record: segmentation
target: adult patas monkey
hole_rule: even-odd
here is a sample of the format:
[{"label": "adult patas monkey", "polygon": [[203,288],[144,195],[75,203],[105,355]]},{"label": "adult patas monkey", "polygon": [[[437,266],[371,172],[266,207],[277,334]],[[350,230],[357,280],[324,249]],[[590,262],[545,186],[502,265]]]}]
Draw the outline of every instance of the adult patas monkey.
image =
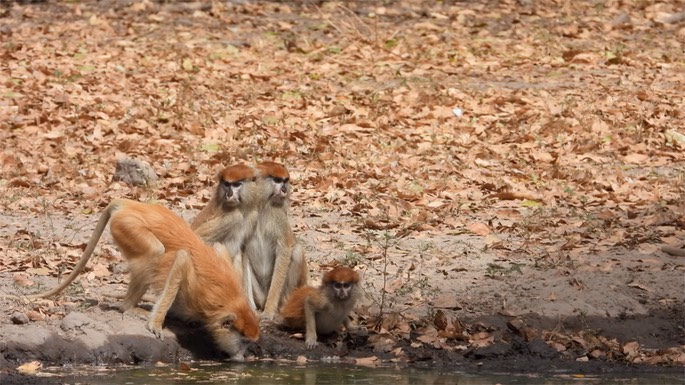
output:
[{"label": "adult patas monkey", "polygon": [[263,309],[263,317],[272,320],[277,313],[280,302],[295,288],[306,285],[308,271],[302,248],[297,242],[288,219],[288,211],[290,195],[289,173],[282,164],[268,161],[257,164],[257,187],[262,204],[253,234],[248,239],[243,248],[244,280],[246,292],[251,305],[258,309]]},{"label": "adult patas monkey", "polygon": [[305,346],[309,349],[317,346],[317,334],[329,334],[338,330],[341,325],[345,326],[348,331],[354,331],[358,328],[350,324],[348,316],[360,295],[359,286],[360,277],[358,273],[346,267],[338,267],[324,274],[322,281],[322,285],[318,288],[308,286],[298,288],[289,295],[280,311],[284,324],[290,329],[306,329]]},{"label": "adult patas monkey", "polygon": [[[146,326],[157,338],[163,338],[162,329],[165,316],[169,310],[186,319],[199,321],[203,323],[221,350],[229,354],[234,360],[243,361],[247,341],[256,341],[259,337],[258,319],[247,302],[226,250],[221,244],[215,249],[202,242],[182,219],[163,206],[147,204],[128,200],[116,200],[109,204],[101,216],[81,258],[72,272],[58,287],[47,292],[31,296],[28,298],[43,298],[57,294],[69,285],[85,266],[106,226],[111,219],[110,229],[115,242],[128,262],[128,268],[131,275],[128,289],[121,306],[123,312],[135,307],[150,286],[160,292]],[[8,298],[20,298],[13,296],[4,296]]]},{"label": "adult patas monkey", "polygon": [[290,195],[289,173],[283,165],[275,162],[262,162],[254,169],[245,165],[236,165],[225,168],[218,174],[218,181],[213,197],[190,225],[205,242],[221,242],[226,246],[233,258],[234,266],[239,269],[249,304],[255,309],[264,310],[263,315],[267,318],[273,318],[277,312],[279,303],[294,288],[307,284],[307,268],[302,248],[297,242],[289,222],[287,214]]},{"label": "adult patas monkey", "polygon": [[255,184],[256,172],[254,168],[243,164],[238,164],[222,169],[217,176],[217,184],[212,198],[192,222],[191,227],[198,236],[207,243],[212,244],[217,242],[222,244],[226,247],[241,280],[243,280],[242,248],[249,236],[254,232],[260,207],[265,199],[260,198]]}]

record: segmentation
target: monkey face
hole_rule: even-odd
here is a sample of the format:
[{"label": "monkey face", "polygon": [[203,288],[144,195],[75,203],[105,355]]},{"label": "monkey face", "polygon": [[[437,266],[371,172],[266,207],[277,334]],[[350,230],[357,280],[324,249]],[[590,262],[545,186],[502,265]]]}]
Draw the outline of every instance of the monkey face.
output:
[{"label": "monkey face", "polygon": [[240,362],[244,362],[244,355],[248,345],[242,336],[237,331],[232,328],[221,327],[223,328],[214,329],[212,333],[215,341],[219,349],[223,352],[229,355],[232,361]]},{"label": "monkey face", "polygon": [[351,292],[352,290],[353,284],[349,282],[333,282],[332,285],[336,297],[341,300],[345,300],[350,297]]},{"label": "monkey face", "polygon": [[222,180],[219,191],[219,197],[222,202],[223,206],[227,208],[232,208],[238,206],[241,202],[241,191],[244,186],[244,180],[234,181]]},{"label": "monkey face", "polygon": [[232,313],[227,314],[222,320],[212,324],[208,328],[212,334],[219,349],[229,355],[232,361],[240,362],[244,362],[244,354],[249,344],[258,341],[259,335],[258,322],[254,313],[250,311],[250,314],[243,314],[248,318],[236,318],[236,315]]},{"label": "monkey face", "polygon": [[290,193],[290,189],[289,178],[284,178],[271,176],[269,177],[272,187],[272,192],[271,199],[273,203],[280,204],[284,203],[289,197]]}]

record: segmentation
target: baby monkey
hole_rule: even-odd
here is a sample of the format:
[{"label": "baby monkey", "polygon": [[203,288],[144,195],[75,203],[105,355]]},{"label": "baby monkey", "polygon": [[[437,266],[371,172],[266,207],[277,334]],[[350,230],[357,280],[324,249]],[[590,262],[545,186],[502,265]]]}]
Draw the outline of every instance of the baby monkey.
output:
[{"label": "baby monkey", "polygon": [[360,295],[359,284],[360,278],[359,274],[353,270],[345,267],[338,267],[324,274],[321,286],[317,288],[306,286],[296,289],[289,295],[280,311],[285,327],[292,329],[306,330],[305,339],[306,348],[311,349],[317,345],[317,334],[329,334],[339,330],[342,323],[348,331],[354,331],[358,328],[350,324],[348,316]]}]

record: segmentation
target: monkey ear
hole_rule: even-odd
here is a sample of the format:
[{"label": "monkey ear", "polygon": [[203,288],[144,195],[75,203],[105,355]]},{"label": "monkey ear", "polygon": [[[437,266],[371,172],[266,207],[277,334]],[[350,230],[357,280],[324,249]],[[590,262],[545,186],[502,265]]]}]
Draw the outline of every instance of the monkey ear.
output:
[{"label": "monkey ear", "polygon": [[234,323],[236,319],[236,315],[233,313],[228,313],[225,317],[221,323],[222,327],[225,328],[232,328]]}]

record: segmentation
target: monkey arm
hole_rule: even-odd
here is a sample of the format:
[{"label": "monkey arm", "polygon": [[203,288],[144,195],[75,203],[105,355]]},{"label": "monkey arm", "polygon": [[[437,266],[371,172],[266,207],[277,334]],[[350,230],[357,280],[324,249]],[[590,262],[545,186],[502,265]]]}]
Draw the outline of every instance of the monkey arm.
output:
[{"label": "monkey arm", "polygon": [[243,274],[242,281],[243,289],[246,295],[248,303],[253,310],[256,310],[257,308],[254,297],[255,296],[254,292],[253,285],[256,279],[252,270],[250,263],[249,258],[242,258],[241,264],[243,265],[239,268]]},{"label": "monkey arm", "polygon": [[153,308],[146,326],[156,337],[162,340],[164,339],[163,332],[163,322],[179,291],[182,279],[189,274],[189,269],[191,262],[189,253],[185,250],[177,250],[174,262],[170,270],[164,287],[158,299]]},{"label": "monkey arm", "polygon": [[306,297],[304,303],[304,310],[306,330],[305,337],[305,345],[307,349],[311,349],[317,346],[316,317],[316,313],[319,307],[317,302],[319,302],[316,294],[311,295]]},{"label": "monkey arm", "polygon": [[272,319],[277,312],[280,300],[283,294],[283,289],[286,282],[290,264],[292,259],[292,255],[294,247],[294,237],[291,233],[289,238],[282,242],[277,242],[276,251],[276,255],[271,283],[268,292],[263,314],[267,318]]}]

